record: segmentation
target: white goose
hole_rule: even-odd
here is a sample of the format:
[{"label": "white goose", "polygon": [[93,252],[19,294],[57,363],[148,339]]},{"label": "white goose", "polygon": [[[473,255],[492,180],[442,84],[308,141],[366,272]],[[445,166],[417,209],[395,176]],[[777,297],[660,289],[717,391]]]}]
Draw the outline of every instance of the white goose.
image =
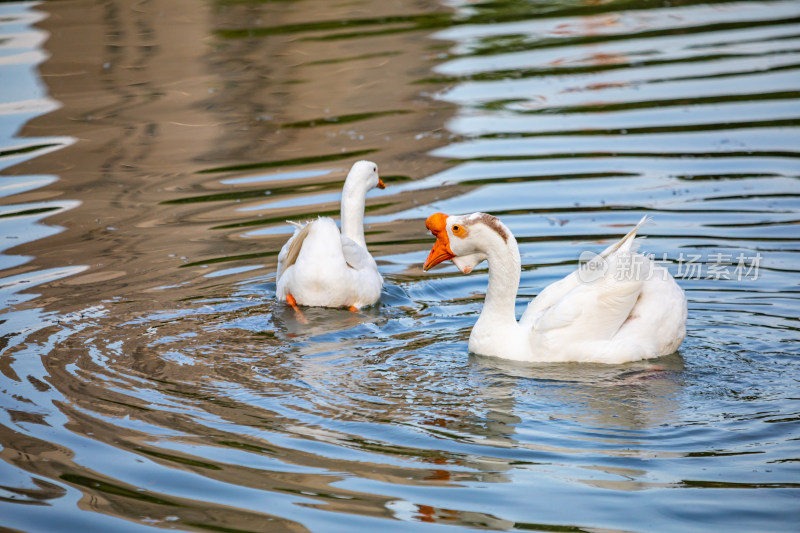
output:
[{"label": "white goose", "polygon": [[423,269],[427,269],[450,258],[462,272],[467,274],[485,258],[489,264],[489,280],[483,309],[470,335],[469,350],[474,353],[522,361],[622,363],[671,354],[678,349],[685,335],[687,304],[684,293],[666,269],[635,251],[634,237],[647,216],[619,241],[566,277],[548,286],[531,301],[518,323],[515,314],[515,301],[519,284],[521,262],[516,240],[507,227],[496,217],[483,213],[455,216],[436,213],[427,219],[426,226],[437,238]]},{"label": "white goose", "polygon": [[374,304],[380,297],[383,281],[376,264],[366,247],[363,224],[366,193],[376,187],[383,189],[385,185],[379,176],[377,164],[369,161],[358,161],[352,167],[344,183],[341,202],[341,233],[332,218],[322,217],[304,224],[291,223],[296,226],[294,234],[282,248],[278,258],[277,283],[277,298],[290,304],[301,318],[297,305],[325,307],[346,307],[353,311]]}]

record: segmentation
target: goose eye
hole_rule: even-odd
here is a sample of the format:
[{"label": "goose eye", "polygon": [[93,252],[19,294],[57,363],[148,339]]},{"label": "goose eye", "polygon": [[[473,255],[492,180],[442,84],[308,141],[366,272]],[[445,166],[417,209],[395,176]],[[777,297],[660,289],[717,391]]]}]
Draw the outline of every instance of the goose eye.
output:
[{"label": "goose eye", "polygon": [[453,235],[460,238],[464,238],[466,237],[468,233],[465,227],[461,225],[455,224],[451,227],[451,228]]}]

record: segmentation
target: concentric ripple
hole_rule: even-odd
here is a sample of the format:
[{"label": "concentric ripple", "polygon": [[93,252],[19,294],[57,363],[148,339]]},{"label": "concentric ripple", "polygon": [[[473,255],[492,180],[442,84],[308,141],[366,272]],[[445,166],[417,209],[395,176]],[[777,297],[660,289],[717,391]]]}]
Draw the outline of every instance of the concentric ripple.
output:
[{"label": "concentric ripple", "polygon": [[[48,86],[36,99],[2,88],[0,159],[9,175],[0,177],[2,248],[0,339],[0,517],[9,530],[240,531],[422,531],[458,528],[549,531],[795,531],[800,513],[798,374],[799,154],[800,5],[796,2],[448,2],[439,4],[221,1],[190,9],[175,1],[127,6],[68,0],[43,5],[7,4],[0,27],[0,80],[26,66],[25,87]],[[544,286],[572,271],[584,250],[599,251],[647,213],[643,250],[668,267],[690,298],[688,335],[678,354],[629,365],[519,364],[468,354],[466,339],[480,311],[488,276],[485,265],[467,277],[448,266],[424,274],[420,267],[432,242],[423,219],[433,212],[492,212],[518,237],[523,267],[517,314]],[[275,298],[274,262],[294,220],[338,213],[339,190],[352,159],[375,159],[388,188],[367,198],[367,241],[387,282],[379,305],[361,312],[304,308],[306,324]],[[71,53],[63,42],[82,42],[98,55]]]}]

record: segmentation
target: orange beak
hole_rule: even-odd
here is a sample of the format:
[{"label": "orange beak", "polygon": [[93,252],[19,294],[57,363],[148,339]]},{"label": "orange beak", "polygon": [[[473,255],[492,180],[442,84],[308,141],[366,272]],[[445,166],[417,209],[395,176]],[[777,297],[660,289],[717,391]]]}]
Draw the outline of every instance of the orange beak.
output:
[{"label": "orange beak", "polygon": [[437,239],[423,267],[424,272],[428,270],[432,267],[455,256],[450,249],[449,242],[449,238],[446,229],[446,221],[448,216],[442,213],[437,213],[430,216],[426,221],[426,226]]},{"label": "orange beak", "polygon": [[380,177],[377,186],[377,188],[381,189],[385,189],[385,184]]}]

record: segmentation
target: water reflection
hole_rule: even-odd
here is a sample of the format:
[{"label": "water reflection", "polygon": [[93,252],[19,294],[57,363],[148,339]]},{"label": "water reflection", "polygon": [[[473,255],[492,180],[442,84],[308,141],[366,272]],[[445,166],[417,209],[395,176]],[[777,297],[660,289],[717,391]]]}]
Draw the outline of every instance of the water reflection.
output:
[{"label": "water reflection", "polygon": [[[797,161],[796,2],[627,2],[361,3],[221,1],[200,5],[163,1],[133,5],[70,1],[2,6],[0,74],[20,84],[3,88],[0,106],[1,224],[3,229],[0,389],[0,506],[5,526],[21,531],[56,530],[63,526],[265,531],[425,530],[443,524],[481,528],[561,531],[694,529],[709,522],[731,530],[793,530],[797,427],[796,382]],[[655,217],[643,246],[677,273],[683,257],[699,253],[701,274],[680,279],[690,298],[689,335],[679,355],[628,365],[522,365],[469,355],[465,348],[487,284],[485,268],[467,277],[446,269],[424,276],[420,267],[431,242],[422,222],[433,211],[481,211],[501,215],[519,240],[523,267],[518,313],[541,288],[572,270],[584,249],[599,250],[645,212]],[[275,259],[292,220],[338,212],[338,191],[352,160],[368,155],[380,164],[388,188],[368,201],[366,239],[387,281],[380,305],[358,313],[308,309],[305,325],[274,298]],[[759,278],[708,277],[715,255],[761,254]]]}]

